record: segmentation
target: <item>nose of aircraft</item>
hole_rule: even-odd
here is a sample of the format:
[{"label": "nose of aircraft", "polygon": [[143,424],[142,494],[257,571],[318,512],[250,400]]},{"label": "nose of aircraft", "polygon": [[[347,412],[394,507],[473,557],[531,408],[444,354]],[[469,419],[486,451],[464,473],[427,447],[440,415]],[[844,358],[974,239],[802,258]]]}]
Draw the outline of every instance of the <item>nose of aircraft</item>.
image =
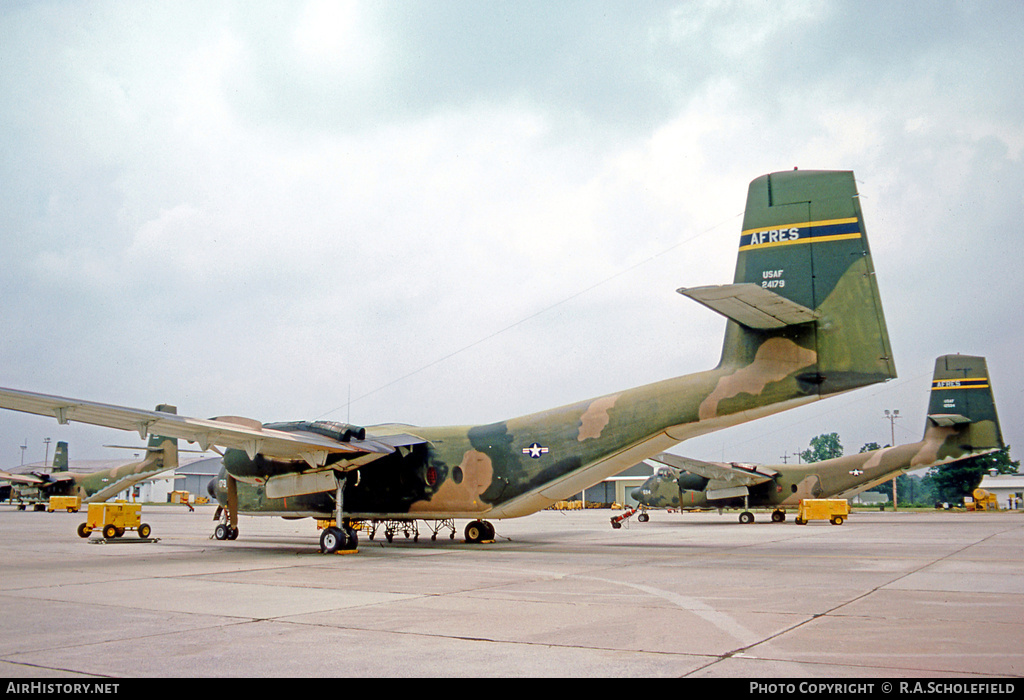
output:
[{"label": "nose of aircraft", "polygon": [[213,477],[208,483],[207,487],[207,491],[211,498],[211,499],[215,500],[217,499],[216,494],[216,487],[215,483],[216,481],[216,477]]},{"label": "nose of aircraft", "polygon": [[632,499],[637,502],[641,502],[642,491],[642,487],[638,487],[631,490],[630,494]]}]

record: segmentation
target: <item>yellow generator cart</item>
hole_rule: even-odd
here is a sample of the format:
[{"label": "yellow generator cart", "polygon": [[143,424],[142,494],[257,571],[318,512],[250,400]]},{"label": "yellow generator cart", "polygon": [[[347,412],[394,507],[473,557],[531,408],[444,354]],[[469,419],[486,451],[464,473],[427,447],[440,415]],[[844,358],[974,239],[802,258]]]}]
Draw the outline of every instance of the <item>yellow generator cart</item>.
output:
[{"label": "yellow generator cart", "polygon": [[800,501],[797,517],[795,523],[802,525],[806,524],[810,520],[828,520],[834,525],[841,525],[849,515],[849,502],[844,499],[805,499]]},{"label": "yellow generator cart", "polygon": [[147,539],[151,532],[151,527],[145,523],[141,523],[141,504],[130,504],[124,501],[118,501],[113,503],[90,503],[88,508],[87,521],[78,527],[78,535],[83,538],[88,538],[94,530],[100,530],[106,539],[112,539],[122,537],[127,530],[136,530],[140,538]]},{"label": "yellow generator cart", "polygon": [[51,496],[48,503],[47,512],[53,512],[56,510],[66,510],[70,513],[75,513],[79,511],[81,507],[81,498],[78,496]]},{"label": "yellow generator cart", "polygon": [[985,490],[977,487],[972,493],[973,501],[966,503],[967,510],[982,511],[996,511],[1000,510],[997,497]]}]

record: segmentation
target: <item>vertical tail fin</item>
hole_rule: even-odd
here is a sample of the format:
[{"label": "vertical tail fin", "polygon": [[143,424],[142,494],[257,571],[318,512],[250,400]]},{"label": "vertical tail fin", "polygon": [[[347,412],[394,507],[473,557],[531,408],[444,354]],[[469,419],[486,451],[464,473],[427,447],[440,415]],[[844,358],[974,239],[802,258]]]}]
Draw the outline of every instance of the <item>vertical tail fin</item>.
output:
[{"label": "vertical tail fin", "polygon": [[896,374],[853,172],[844,171],[791,171],[774,173],[757,178],[749,186],[734,284],[678,291],[729,317],[720,368],[740,368],[759,363],[801,367],[795,378],[797,386],[779,390],[825,396],[893,378]]},{"label": "vertical tail fin", "polygon": [[955,428],[957,446],[968,452],[1003,449],[1004,445],[985,357],[958,355],[946,355],[937,358],[932,383],[925,434],[933,426]]},{"label": "vertical tail fin", "polygon": [[59,441],[56,446],[52,466],[52,472],[67,472],[69,468],[68,457],[68,443],[64,441]]},{"label": "vertical tail fin", "polygon": [[[148,452],[153,453],[163,450],[163,464],[166,469],[176,469],[178,466],[178,460],[177,439],[173,438],[165,437],[153,434],[149,436],[148,447]],[[155,410],[173,414],[177,413],[176,406],[164,404],[157,405]]]}]

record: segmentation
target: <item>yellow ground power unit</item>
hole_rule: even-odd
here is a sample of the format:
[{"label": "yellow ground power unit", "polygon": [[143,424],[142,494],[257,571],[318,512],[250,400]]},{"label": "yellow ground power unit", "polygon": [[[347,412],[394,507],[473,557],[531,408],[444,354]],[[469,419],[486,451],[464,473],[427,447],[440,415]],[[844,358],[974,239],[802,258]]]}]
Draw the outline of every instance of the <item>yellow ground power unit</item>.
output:
[{"label": "yellow ground power unit", "polygon": [[965,504],[968,510],[981,511],[996,511],[1000,510],[996,495],[980,488],[975,488],[972,493],[972,500],[968,501],[965,498]]},{"label": "yellow ground power unit", "polygon": [[83,538],[88,538],[94,530],[100,530],[106,539],[112,539],[122,537],[127,530],[136,530],[140,538],[148,538],[151,532],[151,527],[147,524],[141,522],[141,505],[128,503],[124,501],[118,501],[113,503],[93,503],[89,504],[87,515],[87,521],[78,527],[78,535]]},{"label": "yellow ground power unit", "polygon": [[795,522],[801,525],[806,524],[810,520],[828,520],[835,525],[840,525],[848,518],[850,510],[848,501],[844,499],[805,499],[800,501],[797,517]]},{"label": "yellow ground power unit", "polygon": [[81,498],[78,496],[51,496],[48,503],[47,512],[53,512],[57,510],[66,510],[70,513],[75,513],[79,511],[81,507]]}]

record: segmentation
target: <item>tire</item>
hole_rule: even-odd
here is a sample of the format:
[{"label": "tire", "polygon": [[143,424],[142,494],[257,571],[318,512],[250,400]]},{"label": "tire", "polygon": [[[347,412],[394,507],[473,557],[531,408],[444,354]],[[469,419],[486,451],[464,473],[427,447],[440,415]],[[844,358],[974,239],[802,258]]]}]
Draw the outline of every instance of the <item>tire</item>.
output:
[{"label": "tire", "polygon": [[114,525],[110,524],[105,526],[102,531],[104,538],[108,539],[112,539],[118,536],[118,528]]},{"label": "tire", "polygon": [[649,516],[647,513],[643,513],[637,516],[638,522],[648,522],[649,520]]},{"label": "tire", "polygon": [[91,535],[92,530],[87,523],[82,523],[78,526],[77,531],[78,535],[82,538],[87,538]]},{"label": "tire", "polygon": [[145,539],[149,537],[151,533],[151,529],[150,524],[142,523],[139,527],[137,531],[139,538]]},{"label": "tire", "polygon": [[478,543],[483,540],[484,532],[483,524],[479,521],[471,521],[466,527],[464,532],[466,541],[469,543]]},{"label": "tire", "polygon": [[229,528],[223,523],[216,526],[214,535],[217,540],[227,540],[229,536]]},{"label": "tire", "polygon": [[332,526],[325,529],[322,533],[320,539],[321,552],[327,554],[333,553],[341,549],[345,548],[348,539],[344,531],[337,527]]},{"label": "tire", "polygon": [[754,516],[750,511],[745,511],[740,514],[739,518],[739,522],[743,524],[750,524],[754,522]]},{"label": "tire", "polygon": [[237,539],[239,535],[239,530],[236,526],[231,528],[229,528],[228,539],[232,541]]}]

